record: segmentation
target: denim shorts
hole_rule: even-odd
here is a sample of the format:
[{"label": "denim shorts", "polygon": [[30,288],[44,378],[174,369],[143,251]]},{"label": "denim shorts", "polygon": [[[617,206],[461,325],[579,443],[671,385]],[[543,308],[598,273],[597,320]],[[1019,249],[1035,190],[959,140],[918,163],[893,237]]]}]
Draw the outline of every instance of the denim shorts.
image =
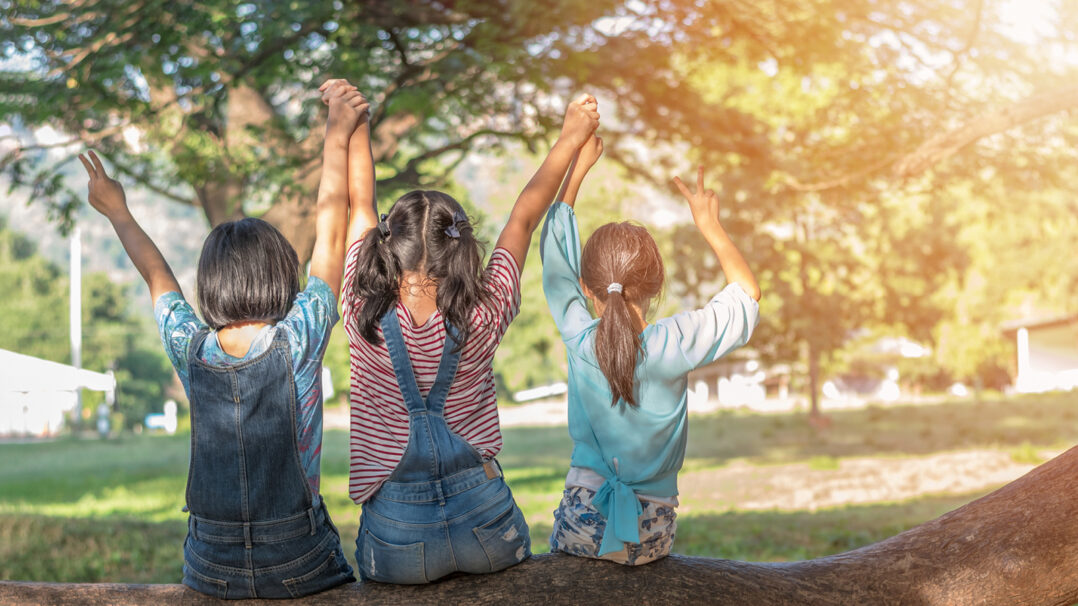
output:
[{"label": "denim shorts", "polygon": [[484,573],[499,571],[521,562],[531,555],[529,530],[522,513],[513,500],[512,493],[502,477],[488,478],[482,467],[475,467],[433,482],[398,483],[388,482],[363,506],[357,543],[356,555],[361,579],[400,584],[418,584],[430,582],[453,572]]},{"label": "denim shorts", "polygon": [[351,569],[344,556],[337,531],[322,505],[301,514],[273,522],[246,524],[230,522],[224,523],[205,520],[193,515],[189,516],[189,532],[184,544],[184,584],[199,592],[220,598],[291,598],[304,596],[354,580]]}]

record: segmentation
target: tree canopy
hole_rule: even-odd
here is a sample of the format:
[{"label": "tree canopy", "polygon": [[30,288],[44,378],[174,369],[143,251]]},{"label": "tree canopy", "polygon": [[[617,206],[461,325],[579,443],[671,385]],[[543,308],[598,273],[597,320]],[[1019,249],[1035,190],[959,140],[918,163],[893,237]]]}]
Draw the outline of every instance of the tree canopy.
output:
[{"label": "tree canopy", "polygon": [[[803,361],[810,370],[865,325],[885,325],[935,345],[954,344],[954,334],[992,334],[993,315],[970,299],[985,271],[1006,264],[1023,236],[1005,239],[1013,248],[985,248],[981,239],[1000,237],[1010,213],[1035,208],[1047,214],[1029,220],[1031,230],[1070,205],[1061,194],[1046,193],[1031,207],[1027,192],[1064,192],[1074,173],[1076,127],[1065,111],[1075,107],[1077,7],[1070,3],[1049,4],[1041,31],[1016,30],[1015,8],[1003,0],[791,0],[691,2],[687,0],[499,1],[208,2],[0,0],[0,120],[29,130],[45,126],[104,151],[122,174],[173,202],[201,207],[210,223],[257,214],[280,228],[305,258],[313,240],[313,189],[319,178],[320,108],[314,90],[326,77],[349,77],[374,99],[374,148],[382,202],[406,187],[445,187],[461,159],[518,143],[536,152],[546,144],[569,92],[586,89],[601,98],[607,154],[634,180],[655,184],[699,161],[721,182],[729,229],[757,270],[765,293],[763,323],[753,344],[771,359]],[[80,199],[42,158],[42,147],[65,144],[15,134],[0,163],[14,183],[30,186],[67,218]],[[702,244],[689,227],[668,231],[672,290],[686,304],[703,302],[720,275],[715,264],[699,263]],[[1049,272],[1054,284],[1075,284],[1078,270],[1069,265]],[[548,368],[550,348],[539,348],[531,368]]]}]

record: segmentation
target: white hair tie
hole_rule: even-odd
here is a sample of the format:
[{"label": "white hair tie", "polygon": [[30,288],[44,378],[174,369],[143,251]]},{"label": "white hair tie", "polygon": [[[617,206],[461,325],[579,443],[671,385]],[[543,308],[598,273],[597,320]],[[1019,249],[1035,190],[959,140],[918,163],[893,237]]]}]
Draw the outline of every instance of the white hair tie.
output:
[{"label": "white hair tie", "polygon": [[617,282],[612,282],[607,288],[607,293],[623,293],[623,285]]}]

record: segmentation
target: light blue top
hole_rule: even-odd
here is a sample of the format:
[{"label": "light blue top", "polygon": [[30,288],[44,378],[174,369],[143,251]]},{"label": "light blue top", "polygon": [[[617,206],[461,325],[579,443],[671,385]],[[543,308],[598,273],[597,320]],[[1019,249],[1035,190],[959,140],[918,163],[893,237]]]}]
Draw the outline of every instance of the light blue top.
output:
[{"label": "light blue top", "polygon": [[[246,356],[239,358],[230,355],[221,348],[215,330],[204,340],[201,352],[197,352],[201,360],[214,366],[226,366],[239,363],[262,354],[271,346],[277,330],[285,330],[290,347],[296,390],[296,420],[297,442],[302,465],[313,494],[318,498],[320,482],[320,459],[323,427],[322,406],[322,361],[332,328],[339,319],[335,297],[329,286],[319,278],[311,275],[305,290],[297,294],[288,315],[275,325],[263,327],[252,342]],[[188,349],[193,335],[207,326],[195,313],[191,305],[177,292],[170,292],[158,297],[154,312],[164,347],[185,389],[189,393]]]},{"label": "light blue top", "polygon": [[687,372],[716,360],[747,342],[758,321],[758,305],[738,284],[730,284],[701,309],[680,313],[646,326],[641,335],[643,354],[635,366],[634,393],[638,406],[633,407],[622,401],[611,407],[612,391],[598,364],[594,344],[598,319],[592,318],[579,283],[581,246],[575,214],[571,206],[558,202],[548,212],[540,243],[543,266],[543,284],[550,311],[565,343],[568,361],[568,424],[574,444],[571,464],[593,470],[606,479],[592,501],[608,522],[600,549],[600,555],[622,549],[624,542],[640,543],[637,519],[642,511],[636,493],[666,497],[678,495],[676,476],[683,463],[687,434]]}]

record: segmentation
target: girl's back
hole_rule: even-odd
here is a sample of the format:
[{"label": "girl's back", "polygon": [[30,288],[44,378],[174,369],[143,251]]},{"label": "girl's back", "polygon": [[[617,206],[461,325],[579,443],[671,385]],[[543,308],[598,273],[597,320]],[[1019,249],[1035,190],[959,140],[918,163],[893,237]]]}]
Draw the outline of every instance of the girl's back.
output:
[{"label": "girl's back", "polygon": [[[682,465],[687,437],[687,373],[713,361],[747,342],[758,319],[758,288],[751,273],[717,221],[718,210],[713,191],[703,191],[702,168],[698,180],[699,196],[687,193],[694,216],[732,283],[702,308],[647,324],[645,317],[653,300],[661,291],[664,271],[657,245],[645,228],[628,223],[611,223],[598,228],[582,251],[573,203],[584,175],[602,153],[602,140],[594,138],[585,145],[562,191],[561,200],[549,210],[540,245],[543,261],[543,284],[549,307],[566,346],[569,370],[568,383],[569,430],[575,444],[563,499],[556,513],[550,549],[634,565],[648,562],[669,554],[676,526],[677,473]],[[589,301],[600,318],[592,319]]]},{"label": "girl's back", "polygon": [[[469,318],[469,336],[462,349],[458,369],[446,399],[444,415],[449,428],[469,442],[485,460],[494,458],[502,448],[497,409],[497,397],[492,364],[495,351],[510,323],[520,309],[520,270],[512,255],[502,248],[495,248],[483,274],[482,287],[486,295],[473,309]],[[382,342],[373,345],[360,334],[355,321],[365,301],[345,297],[343,315],[352,355],[351,380],[352,449],[350,455],[350,496],[357,502],[364,502],[392,472],[407,446],[409,428],[408,413],[381,330],[376,331]],[[398,300],[395,305],[420,394],[426,396],[434,383],[446,340],[446,319],[436,309],[422,325],[416,326],[405,303]],[[350,284],[354,279],[359,241],[348,254],[345,283]]]}]

